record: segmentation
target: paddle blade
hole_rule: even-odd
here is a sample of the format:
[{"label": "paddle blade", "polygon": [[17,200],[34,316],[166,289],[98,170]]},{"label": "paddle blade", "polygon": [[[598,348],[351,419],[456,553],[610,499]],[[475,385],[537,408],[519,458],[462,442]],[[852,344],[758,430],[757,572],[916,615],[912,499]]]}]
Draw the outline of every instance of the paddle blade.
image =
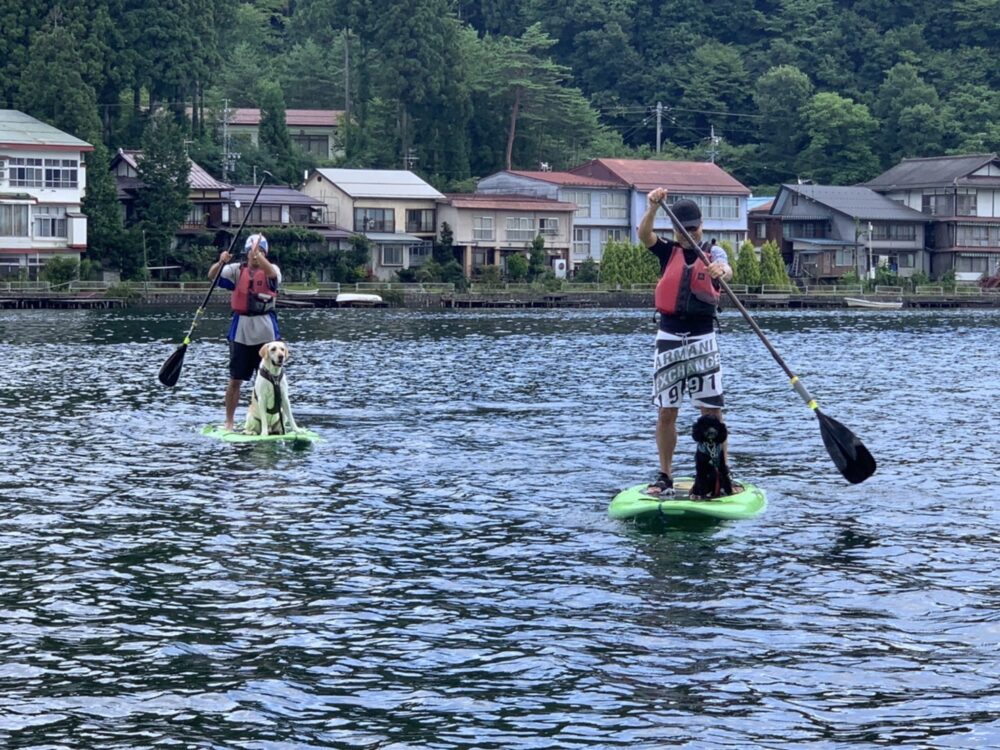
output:
[{"label": "paddle blade", "polygon": [[876,461],[868,450],[852,431],[838,421],[816,409],[815,413],[820,424],[821,434],[824,443],[837,468],[848,481],[853,484],[861,483],[877,471]]},{"label": "paddle blade", "polygon": [[177,382],[180,375],[187,347],[186,343],[179,346],[175,351],[164,363],[159,371],[158,378],[163,385],[170,387],[174,386]]}]

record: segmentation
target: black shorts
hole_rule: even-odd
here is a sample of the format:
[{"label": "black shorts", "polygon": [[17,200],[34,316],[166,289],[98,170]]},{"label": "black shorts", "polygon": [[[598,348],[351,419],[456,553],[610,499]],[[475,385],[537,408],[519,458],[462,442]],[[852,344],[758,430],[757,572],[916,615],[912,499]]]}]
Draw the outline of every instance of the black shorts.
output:
[{"label": "black shorts", "polygon": [[231,380],[249,381],[259,366],[261,361],[259,353],[260,345],[246,345],[230,340],[230,362],[229,367]]}]

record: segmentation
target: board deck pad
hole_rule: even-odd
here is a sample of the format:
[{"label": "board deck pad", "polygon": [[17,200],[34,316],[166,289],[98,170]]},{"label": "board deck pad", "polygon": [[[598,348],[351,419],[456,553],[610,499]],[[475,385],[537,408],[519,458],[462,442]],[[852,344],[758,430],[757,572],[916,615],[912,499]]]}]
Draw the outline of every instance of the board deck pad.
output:
[{"label": "board deck pad", "polygon": [[612,519],[648,519],[660,517],[703,517],[723,519],[739,519],[750,518],[762,512],[766,506],[766,495],[762,490],[749,483],[733,479],[733,483],[742,487],[741,491],[734,495],[708,500],[697,500],[687,497],[694,480],[689,477],[677,477],[674,482],[675,496],[663,498],[645,493],[649,483],[632,486],[620,492],[612,501],[607,512]]},{"label": "board deck pad", "polygon": [[323,438],[318,434],[310,430],[300,428],[297,432],[284,434],[275,434],[265,435],[245,433],[241,430],[229,430],[219,425],[207,425],[200,430],[200,434],[227,442],[236,443],[279,442],[306,443],[322,442]]}]

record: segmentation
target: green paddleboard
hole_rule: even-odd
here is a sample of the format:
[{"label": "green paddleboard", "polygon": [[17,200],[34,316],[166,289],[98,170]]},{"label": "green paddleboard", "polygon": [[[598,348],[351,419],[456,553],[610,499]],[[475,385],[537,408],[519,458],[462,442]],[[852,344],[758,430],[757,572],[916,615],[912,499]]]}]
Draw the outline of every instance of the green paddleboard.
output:
[{"label": "green paddleboard", "polygon": [[284,434],[273,434],[265,435],[244,433],[240,430],[235,431],[226,429],[219,425],[207,425],[200,430],[200,434],[231,443],[283,442],[291,442],[297,444],[319,442],[323,440],[320,435],[309,430],[300,428],[297,432]]},{"label": "green paddleboard", "polygon": [[621,491],[611,502],[608,511],[610,517],[617,520],[630,519],[652,520],[663,516],[666,520],[679,517],[694,518],[743,519],[752,517],[763,511],[766,506],[766,496],[762,490],[749,483],[732,481],[743,489],[735,495],[709,500],[693,500],[686,496],[693,483],[693,478],[681,477],[674,481],[675,497],[661,498],[647,494],[648,483],[637,485]]}]

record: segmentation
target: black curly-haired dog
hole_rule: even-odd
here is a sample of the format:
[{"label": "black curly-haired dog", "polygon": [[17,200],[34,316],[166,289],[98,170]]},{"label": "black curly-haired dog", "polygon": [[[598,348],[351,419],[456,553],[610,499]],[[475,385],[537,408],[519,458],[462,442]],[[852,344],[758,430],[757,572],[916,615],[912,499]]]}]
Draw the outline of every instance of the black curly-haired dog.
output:
[{"label": "black curly-haired dog", "polygon": [[697,419],[692,428],[692,437],[697,444],[695,457],[696,475],[690,494],[691,498],[707,499],[734,494],[730,473],[723,450],[723,446],[728,436],[728,430],[723,422],[711,415],[703,415]]}]

